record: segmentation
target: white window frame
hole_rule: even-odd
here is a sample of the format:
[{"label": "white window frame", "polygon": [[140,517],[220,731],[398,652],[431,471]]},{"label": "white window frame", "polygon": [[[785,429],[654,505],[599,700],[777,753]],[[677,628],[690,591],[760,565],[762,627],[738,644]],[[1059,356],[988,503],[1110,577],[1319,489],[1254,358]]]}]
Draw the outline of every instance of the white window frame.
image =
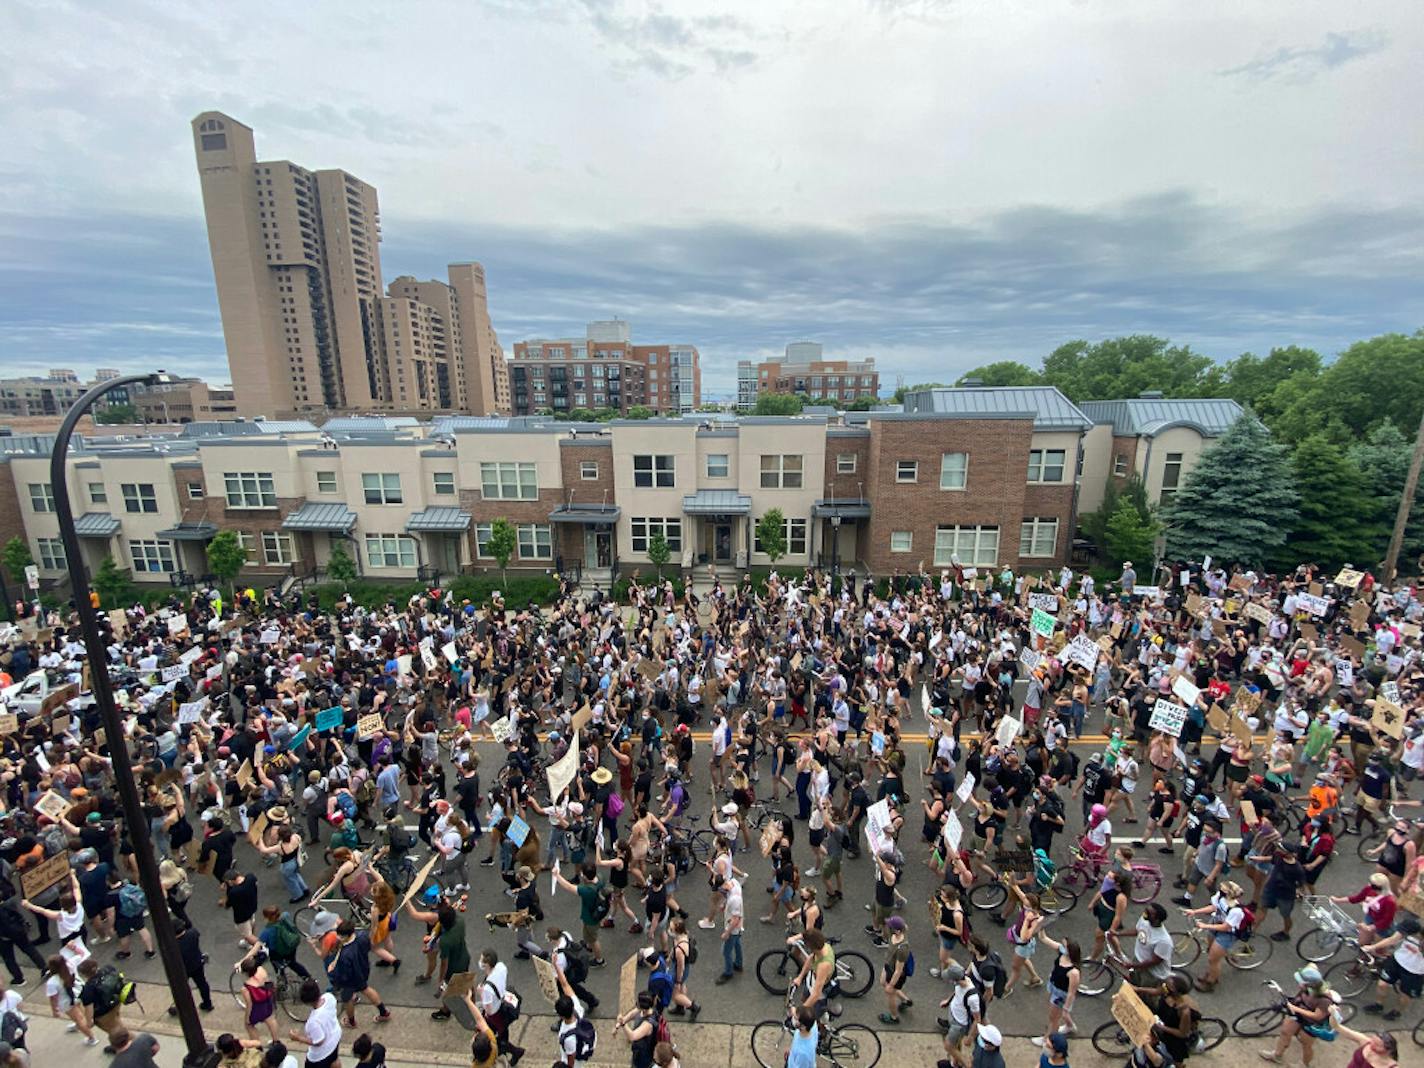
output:
[{"label": "white window frame", "polygon": [[475,523],[474,528],[476,557],[486,559],[493,559],[493,555],[487,550],[488,542],[492,535],[492,523]]},{"label": "white window frame", "polygon": [[277,507],[274,478],[271,472],[238,471],[223,473],[225,499],[228,508],[241,509],[271,509]]},{"label": "white window frame", "polygon": [[584,460],[580,462],[580,479],[584,481],[596,481],[599,477],[599,465],[598,461]]},{"label": "white window frame", "polygon": [[1115,454],[1113,464],[1113,475],[1116,477],[1124,477],[1127,473],[1127,457],[1123,454]]},{"label": "white window frame", "polygon": [[911,553],[913,548],[913,531],[892,531],[890,537],[890,553]]},{"label": "white window frame", "polygon": [[399,473],[362,473],[363,500],[366,505],[399,505],[404,503]]},{"label": "white window frame", "polygon": [[62,539],[58,537],[50,538],[41,537],[36,539],[36,547],[40,569],[51,571],[67,571],[67,560]]},{"label": "white window frame", "polygon": [[1000,532],[998,526],[986,525],[940,525],[936,530],[933,561],[935,567],[947,567],[953,564],[953,557],[957,555],[962,566],[990,567],[997,566]]},{"label": "white window frame", "polygon": [[132,564],[135,572],[151,574],[168,574],[177,571],[176,560],[171,542],[153,539],[132,539],[128,544]]},{"label": "white window frame", "polygon": [[335,494],[339,492],[338,487],[337,473],[333,471],[316,471],[315,475],[316,479],[316,492],[322,494]]},{"label": "white window frame", "polygon": [[499,461],[481,463],[481,496],[487,500],[538,500],[537,464],[533,462]]},{"label": "white window frame", "polygon": [[674,454],[636,454],[632,457],[633,463],[633,485],[637,488],[676,488],[676,460]]},{"label": "white window frame", "polygon": [[529,523],[516,525],[518,558],[522,560],[551,560],[553,556],[552,535],[552,524]]},{"label": "white window frame", "polygon": [[124,502],[126,512],[134,514],[156,514],[158,510],[155,484],[143,483],[123,483],[121,487],[121,492]]},{"label": "white window frame", "polygon": [[275,566],[291,564],[297,560],[295,541],[290,533],[279,531],[263,531],[261,537],[264,564]]},{"label": "white window frame", "polygon": [[391,533],[366,533],[364,543],[369,568],[386,569],[413,569],[417,567],[417,557],[415,541],[412,537],[403,534]]},{"label": "white window frame", "polygon": [[432,485],[433,493],[437,496],[452,496],[457,494],[455,472],[432,472]]},{"label": "white window frame", "polygon": [[[1066,465],[1067,451],[1062,449],[1030,449],[1027,482],[1034,484],[1063,484],[1067,469]],[[1047,472],[1054,467],[1058,468],[1058,478],[1045,477]],[[1054,456],[1060,457],[1057,461],[1051,460]]]},{"label": "white window frame", "polygon": [[631,517],[630,522],[630,548],[633,553],[646,554],[649,542],[655,534],[662,533],[672,554],[680,554],[682,550],[682,526],[680,517]]},{"label": "white window frame", "polygon": [[917,483],[919,462],[915,460],[897,460],[895,483],[904,484],[910,484]]},{"label": "white window frame", "polygon": [[[1171,498],[1181,487],[1184,458],[1184,453],[1165,453],[1164,457],[1161,488],[1159,496],[1159,504],[1166,504]],[[1175,477],[1171,486],[1167,485],[1167,475],[1170,468],[1175,468]]]},{"label": "white window frame", "polygon": [[106,484],[101,481],[97,482],[90,482],[86,485],[89,498],[91,504],[107,504],[107,495]]},{"label": "white window frame", "polygon": [[[803,518],[783,517],[783,535],[786,546],[785,558],[807,555],[809,546],[809,530],[808,521]],[[754,525],[754,552],[765,556]]]},{"label": "white window frame", "polygon": [[[1059,526],[1058,517],[1032,517],[1024,519],[1021,525],[1019,552],[1020,558],[1051,558],[1056,554]],[[1045,550],[1043,544],[1046,532],[1051,532]]]},{"label": "white window frame", "polygon": [[715,454],[709,453],[706,457],[706,478],[730,478],[730,454]]},{"label": "white window frame", "polygon": [[258,545],[256,535],[250,532],[238,531],[237,536],[239,546],[243,549],[246,561],[254,564],[258,558]]},{"label": "white window frame", "polygon": [[761,454],[760,459],[760,489],[801,489],[804,484],[804,454]]},{"label": "white window frame", "polygon": [[54,497],[51,483],[46,482],[40,483],[28,483],[28,489],[32,510],[37,513],[52,513],[54,509]]},{"label": "white window frame", "polygon": [[946,452],[941,455],[940,479],[939,488],[943,491],[963,491],[967,489],[967,476],[969,457],[968,453],[960,452]]},{"label": "white window frame", "polygon": [[189,482],[186,484],[189,500],[198,500],[206,498],[204,483],[200,482]]},{"label": "white window frame", "polygon": [[858,466],[858,453],[845,453],[836,455],[836,473],[841,475],[850,474],[856,474]]}]

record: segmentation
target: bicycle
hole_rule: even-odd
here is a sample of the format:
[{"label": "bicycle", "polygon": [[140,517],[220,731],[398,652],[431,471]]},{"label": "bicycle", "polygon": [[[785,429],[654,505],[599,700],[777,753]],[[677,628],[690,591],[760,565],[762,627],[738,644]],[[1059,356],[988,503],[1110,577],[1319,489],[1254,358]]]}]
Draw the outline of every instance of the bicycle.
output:
[{"label": "bicycle", "polygon": [[748,825],[754,830],[759,832],[763,830],[768,822],[775,821],[781,823],[784,827],[790,825],[791,819],[787,814],[773,807],[769,801],[756,801],[748,807],[745,818]]},{"label": "bicycle", "polygon": [[1353,958],[1338,961],[1323,973],[1325,981],[1344,998],[1355,998],[1361,996],[1378,981],[1386,959],[1370,952],[1356,940],[1350,939],[1355,952]]},{"label": "bicycle", "polygon": [[[1109,1020],[1095,1030],[1091,1038],[1092,1045],[1098,1052],[1115,1061],[1131,1056],[1136,1046],[1126,1031],[1114,1020]],[[1207,1052],[1219,1046],[1230,1033],[1230,1029],[1223,1019],[1212,1017],[1199,1017],[1194,1035],[1193,1053]]]},{"label": "bicycle", "polygon": [[313,904],[309,903],[297,911],[292,920],[304,938],[316,937],[314,933],[317,917],[323,913],[334,913],[340,915],[339,910],[344,908],[357,929],[370,928],[370,904],[365,901],[341,897],[320,899]]},{"label": "bicycle", "polygon": [[[806,958],[803,940],[798,938],[793,942],[780,948],[767,951],[758,958],[755,971],[759,982],[768,993],[779,994],[785,989],[787,981],[798,973]],[[867,993],[874,981],[875,969],[866,956],[856,951],[837,951],[835,953],[835,974],[832,981],[832,990],[841,996],[859,999]],[[827,938],[827,944],[834,947],[840,943],[840,938]]]},{"label": "bicycle", "polygon": [[[1045,881],[1035,860],[1035,883],[1034,892],[1038,895],[1040,911],[1051,916],[1061,915],[1071,911],[1077,905],[1079,894],[1055,881]],[[970,904],[981,911],[995,912],[1002,907],[1008,896],[1006,881],[1013,879],[1014,873],[1006,872],[1000,874],[998,879],[987,882],[977,883],[970,888],[968,896]]]},{"label": "bicycle", "polygon": [[[881,1056],[881,1043],[874,1030],[859,1024],[836,1025],[833,1021],[841,1012],[829,1006],[819,1020],[819,1035],[816,1053],[818,1064],[823,1063],[833,1068],[874,1068]],[[786,990],[786,1014],[783,1019],[763,1021],[754,1027],[751,1037],[752,1052],[760,1068],[785,1068],[795,1028],[791,1021],[795,996],[794,986]]]},{"label": "bicycle", "polygon": [[[300,1023],[306,1019],[307,1013],[299,1000],[300,980],[290,973],[286,965],[281,962],[271,960],[265,951],[259,951],[256,958],[259,964],[268,965],[274,973],[271,982],[275,1002],[289,1020]],[[243,992],[245,977],[235,965],[229,975],[228,984],[229,993],[239,1007],[246,1007]]]},{"label": "bicycle", "polygon": [[[1060,873],[1059,880],[1067,889],[1079,894],[1095,890],[1109,864],[1109,858],[1090,857],[1078,847],[1072,847],[1073,861],[1066,870]],[[1131,878],[1128,892],[1130,901],[1136,904],[1145,904],[1155,900],[1161,890],[1163,879],[1161,868],[1157,865],[1132,863],[1129,869]]]},{"label": "bicycle", "polygon": [[1343,909],[1326,895],[1306,895],[1301,900],[1302,908],[1317,926],[1303,933],[1296,943],[1296,952],[1304,960],[1319,964],[1333,958],[1345,944],[1357,942],[1357,925]]},{"label": "bicycle", "polygon": [[374,863],[373,867],[376,872],[398,895],[404,893],[415,879],[417,868],[412,858],[408,856],[403,856],[397,861],[390,857],[384,857]]},{"label": "bicycle", "polygon": [[[1287,1014],[1286,1005],[1291,996],[1274,980],[1267,980],[1263,984],[1271,993],[1271,1001],[1268,1005],[1249,1010],[1236,1018],[1232,1023],[1232,1029],[1238,1036],[1250,1038],[1260,1037],[1275,1032]],[[1341,1023],[1348,1023],[1356,1014],[1356,1007],[1335,997],[1335,1008]]]},{"label": "bicycle", "polygon": [[[1238,938],[1226,955],[1226,962],[1235,969],[1244,971],[1258,968],[1271,958],[1274,944],[1269,938],[1254,936],[1244,939]],[[1209,942],[1212,933],[1195,930],[1173,932],[1173,968],[1187,969],[1201,956]]]},{"label": "bicycle", "polygon": [[[1136,963],[1109,951],[1101,958],[1089,958],[1084,960],[1080,970],[1079,993],[1091,997],[1096,997],[1111,988],[1116,980],[1122,980],[1134,985],[1148,985],[1133,975],[1138,967]],[[1172,971],[1191,978],[1186,968],[1174,961]]]}]

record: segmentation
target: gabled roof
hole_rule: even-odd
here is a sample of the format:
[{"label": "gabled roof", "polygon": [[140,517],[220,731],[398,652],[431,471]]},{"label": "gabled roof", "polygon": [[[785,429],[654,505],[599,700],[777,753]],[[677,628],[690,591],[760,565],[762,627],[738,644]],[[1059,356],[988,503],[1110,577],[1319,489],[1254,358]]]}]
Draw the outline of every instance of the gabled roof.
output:
[{"label": "gabled roof", "polygon": [[940,387],[911,391],[905,394],[903,408],[906,415],[947,414],[985,417],[1032,418],[1035,430],[1088,430],[1093,422],[1057,388],[1050,386],[1028,387],[982,387],[950,388]]},{"label": "gabled roof", "polygon": [[1080,407],[1095,424],[1111,424],[1116,436],[1152,436],[1172,426],[1187,426],[1207,437],[1220,437],[1243,416],[1245,410],[1236,401],[1228,399],[1173,399],[1143,397],[1119,400],[1086,402]]}]

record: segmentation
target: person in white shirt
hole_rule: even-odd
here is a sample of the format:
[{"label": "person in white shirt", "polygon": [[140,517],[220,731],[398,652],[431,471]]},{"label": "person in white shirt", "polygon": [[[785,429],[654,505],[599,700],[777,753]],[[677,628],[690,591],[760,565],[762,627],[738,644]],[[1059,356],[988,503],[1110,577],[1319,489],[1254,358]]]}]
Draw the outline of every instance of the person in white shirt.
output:
[{"label": "person in white shirt", "polygon": [[334,993],[324,993],[315,979],[309,978],[303,981],[299,994],[301,1003],[309,1007],[309,1013],[302,1030],[291,1029],[288,1034],[291,1040],[307,1046],[305,1061],[306,1068],[339,1068],[339,1048],[343,1033],[338,1017],[338,1004]]}]

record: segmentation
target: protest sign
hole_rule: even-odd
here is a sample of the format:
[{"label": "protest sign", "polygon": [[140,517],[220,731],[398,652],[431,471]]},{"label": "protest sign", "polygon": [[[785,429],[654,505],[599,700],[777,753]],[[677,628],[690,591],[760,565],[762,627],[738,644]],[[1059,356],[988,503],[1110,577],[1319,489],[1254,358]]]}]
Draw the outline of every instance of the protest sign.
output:
[{"label": "protest sign", "polygon": [[426,881],[437,862],[443,858],[443,854],[437,851],[428,858],[407,890],[401,902],[400,909],[403,910],[415,896],[423,890]]},{"label": "protest sign", "polygon": [[53,790],[48,790],[33,804],[33,809],[56,823],[65,816],[71,806],[70,802]]},{"label": "protest sign", "polygon": [[1255,826],[1259,819],[1254,805],[1251,801],[1243,799],[1240,803],[1240,811],[1242,822],[1249,828]]},{"label": "protest sign", "polygon": [[1350,618],[1353,630],[1359,631],[1366,628],[1371,611],[1370,605],[1363,601],[1355,601],[1350,608]]},{"label": "protest sign", "polygon": [[1402,739],[1405,717],[1404,710],[1398,705],[1380,696],[1375,700],[1374,711],[1371,723],[1375,729],[1397,740]]},{"label": "protest sign", "polygon": [[1297,594],[1297,603],[1306,611],[1312,615],[1319,617],[1323,617],[1329,609],[1330,599],[1311,593]]},{"label": "protest sign", "polygon": [[1047,637],[1052,635],[1057,625],[1056,617],[1036,608],[1032,610],[1031,628],[1034,633]]},{"label": "protest sign", "polygon": [[1229,728],[1229,717],[1227,712],[1218,704],[1213,703],[1208,710],[1206,718],[1211,728],[1219,733],[1225,733]]},{"label": "protest sign", "polygon": [[971,772],[966,772],[963,780],[956,789],[955,796],[957,803],[961,805],[968,801],[973,792],[976,782],[975,775]]},{"label": "protest sign", "polygon": [[866,809],[865,835],[872,857],[879,857],[884,849],[892,844],[888,834],[891,817],[889,798],[883,798]]},{"label": "protest sign", "polygon": [[1056,594],[1048,593],[1029,593],[1027,598],[1029,607],[1043,611],[1056,614],[1059,607],[1059,599]]},{"label": "protest sign", "polygon": [[378,713],[372,713],[361,716],[357,722],[357,740],[365,740],[385,729],[385,723],[383,717]]},{"label": "protest sign", "polygon": [[164,667],[161,671],[161,681],[165,683],[171,682],[186,677],[189,673],[188,665],[182,663]]},{"label": "protest sign", "polygon": [[557,1001],[561,993],[558,982],[557,972],[553,963],[543,957],[532,957],[531,961],[534,965],[542,996],[552,1005]]},{"label": "protest sign", "polygon": [[189,665],[203,656],[204,650],[201,646],[195,646],[182,653],[179,659],[181,664],[185,665]]},{"label": "protest sign", "polygon": [[1031,673],[1038,667],[1042,660],[1042,655],[1027,646],[1020,651],[1019,660],[1026,672]]},{"label": "protest sign", "polygon": [[1348,688],[1354,686],[1354,666],[1348,658],[1337,658],[1334,663],[1338,684],[1343,688]]},{"label": "protest sign", "polygon": [[1111,1009],[1114,1020],[1124,1029],[1134,1046],[1154,1048],[1153,1032],[1154,1014],[1130,984],[1124,981],[1112,998]]},{"label": "protest sign", "polygon": [[260,632],[260,643],[267,645],[276,644],[280,639],[280,632],[279,628],[274,627],[266,629]]},{"label": "protest sign", "polygon": [[945,812],[945,817],[942,834],[949,851],[957,853],[962,839],[963,829],[962,823],[954,810],[948,808]]},{"label": "protest sign", "polygon": [[315,728],[318,732],[341,727],[344,719],[344,709],[340,706],[332,706],[318,712],[315,719]]},{"label": "protest sign", "polygon": [[572,718],[572,728],[574,732],[581,731],[592,719],[593,713],[591,707],[585,703]]},{"label": "protest sign", "polygon": [[1002,746],[1011,746],[1022,728],[1022,721],[1014,717],[1006,715],[999,721],[996,731],[996,741]]},{"label": "protest sign", "polygon": [[1387,700],[1395,704],[1400,704],[1400,693],[1398,683],[1393,680],[1385,680],[1380,684],[1379,693]]},{"label": "protest sign", "polygon": [[187,614],[181,613],[170,616],[167,621],[169,635],[175,637],[185,633],[189,628]]},{"label": "protest sign", "polygon": [[1349,636],[1341,636],[1338,640],[1339,648],[1354,660],[1362,662],[1366,649],[1365,645],[1357,639]]},{"label": "protest sign", "polygon": [[20,873],[22,896],[28,900],[32,900],[52,887],[68,880],[70,875],[69,853],[61,852]]},{"label": "protest sign", "polygon": [[1269,624],[1273,616],[1272,611],[1267,607],[1256,602],[1248,602],[1244,608],[1244,613],[1248,618],[1263,624]]},{"label": "protest sign", "polygon": [[619,1015],[631,1018],[637,1010],[638,977],[638,954],[636,953],[626,960],[620,969],[619,988]]},{"label": "protest sign", "polygon": [[297,750],[305,743],[311,732],[312,728],[310,724],[304,726],[294,733],[288,744],[288,750],[293,751]]},{"label": "protest sign", "polygon": [[0,735],[7,735],[15,733],[18,729],[18,716],[15,714],[8,713],[4,714],[0,714]]},{"label": "protest sign", "polygon": [[1149,724],[1151,730],[1164,732],[1174,737],[1179,737],[1187,718],[1189,710],[1185,707],[1159,697],[1154,704]]},{"label": "protest sign", "polygon": [[1196,705],[1202,691],[1196,686],[1184,675],[1178,675],[1172,682],[1172,693],[1180,699],[1188,707]]},{"label": "protest sign", "polygon": [[126,612],[120,608],[108,612],[108,620],[115,639],[122,639],[127,635],[128,623]]},{"label": "protest sign", "polygon": [[250,759],[244,759],[235,777],[238,784],[244,790],[249,786],[253,779],[254,775],[252,764]]},{"label": "protest sign", "polygon": [[503,744],[509,736],[511,732],[511,727],[508,718],[501,717],[501,718],[490,721],[490,728],[492,736],[497,743]]},{"label": "protest sign", "polygon": [[505,837],[517,848],[522,846],[530,831],[530,825],[520,817],[512,816]]},{"label": "protest sign", "polygon": [[250,844],[256,846],[261,842],[269,821],[266,812],[260,812],[256,819],[252,821],[246,836]]},{"label": "protest sign", "polygon": [[1085,669],[1091,671],[1095,666],[1101,650],[1095,642],[1085,634],[1079,634],[1068,643],[1063,652],[1063,659],[1078,664]]},{"label": "protest sign", "polygon": [[546,775],[548,780],[551,799],[556,802],[572,782],[578,770],[579,758],[579,735],[574,732],[570,746],[564,755],[546,768]]},{"label": "protest sign", "polygon": [[1364,577],[1364,572],[1348,568],[1342,568],[1337,574],[1333,581],[1338,586],[1351,589],[1357,589]]},{"label": "protest sign", "polygon": [[1162,591],[1160,586],[1145,586],[1139,585],[1134,587],[1134,594],[1147,600],[1158,601],[1162,599]]},{"label": "protest sign", "polygon": [[442,646],[442,653],[448,662],[453,665],[458,659],[458,651],[454,642],[451,641]]},{"label": "protest sign", "polygon": [[437,667],[438,661],[431,648],[427,646],[421,646],[420,651],[423,665],[426,671],[433,671]]}]

